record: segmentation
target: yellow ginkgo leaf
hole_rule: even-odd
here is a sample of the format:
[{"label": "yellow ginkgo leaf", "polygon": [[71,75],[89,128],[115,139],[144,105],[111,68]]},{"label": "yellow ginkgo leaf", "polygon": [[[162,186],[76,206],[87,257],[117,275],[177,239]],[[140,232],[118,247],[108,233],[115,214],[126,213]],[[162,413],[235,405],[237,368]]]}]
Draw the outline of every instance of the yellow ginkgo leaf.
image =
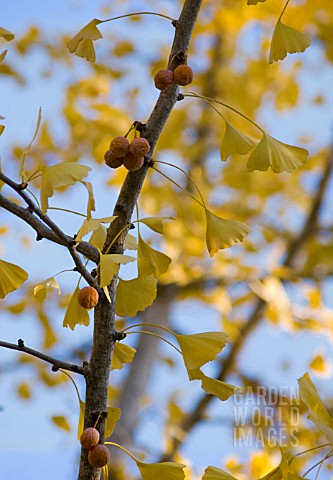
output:
[{"label": "yellow ginkgo leaf", "polygon": [[68,42],[67,46],[70,53],[73,53],[78,56],[87,59],[87,61],[94,62],[96,58],[93,43],[94,40],[97,40],[104,37],[96,26],[102,22],[98,19],[94,19],[84,27]]},{"label": "yellow ginkgo leaf", "polygon": [[122,343],[116,342],[114,345],[113,353],[112,355],[111,370],[119,369],[123,369],[124,364],[131,363],[133,359],[136,352],[136,349],[133,348],[127,345]]},{"label": "yellow ginkgo leaf", "polygon": [[65,416],[52,416],[51,419],[54,424],[63,430],[69,432],[71,431],[71,427],[68,422]]},{"label": "yellow ginkgo leaf", "polygon": [[210,466],[205,469],[205,472],[202,478],[202,480],[237,480],[236,478],[218,468],[211,466]]},{"label": "yellow ginkgo leaf", "polygon": [[185,365],[188,371],[199,368],[208,362],[214,360],[218,354],[222,351],[228,340],[228,335],[223,332],[204,332],[204,333],[185,335],[179,335],[175,334],[175,336],[181,349]]},{"label": "yellow ginkgo leaf", "polygon": [[259,480],[283,480],[284,478],[288,478],[288,480],[289,480],[290,477],[283,477],[282,474],[280,467],[276,467],[272,470],[266,475],[265,476],[260,478]]},{"label": "yellow ginkgo leaf", "polygon": [[120,264],[127,264],[131,262],[136,261],[135,257],[125,255],[117,254],[105,254],[107,255],[100,254],[100,261],[99,265],[100,269],[100,285],[102,288],[108,286],[111,282],[112,278],[117,274],[119,270]]},{"label": "yellow ginkgo leaf", "polygon": [[1,124],[0,125],[0,136],[2,134],[5,129],[5,126]]},{"label": "yellow ginkgo leaf", "polygon": [[161,275],[166,272],[171,262],[171,258],[161,252],[158,251],[149,246],[146,242],[145,243],[139,234],[138,239],[138,272],[139,276],[144,278],[151,274],[157,277]]},{"label": "yellow ginkgo leaf", "polygon": [[94,197],[92,184],[93,183],[89,182],[82,181],[82,183],[86,188],[88,192],[87,214],[87,220],[91,219],[91,212],[94,211],[95,211],[95,199]]},{"label": "yellow ginkgo leaf", "polygon": [[65,162],[49,167],[42,168],[41,193],[41,204],[43,213],[46,213],[48,206],[48,200],[53,194],[54,189],[57,188],[64,187],[72,185],[86,177],[91,169],[92,168],[72,162]]},{"label": "yellow ginkgo leaf", "polygon": [[3,260],[0,260],[0,298],[4,298],[9,293],[18,289],[20,285],[26,281],[28,277],[28,273],[20,267],[14,264],[7,262]]},{"label": "yellow ginkgo leaf", "polygon": [[149,276],[145,278],[136,278],[128,281],[120,279],[117,289],[115,310],[117,315],[122,317],[126,316],[133,317],[140,311],[142,311],[152,304],[156,297],[157,293],[157,279],[153,276]]},{"label": "yellow ginkgo leaf", "polygon": [[233,153],[235,154],[244,155],[248,153],[256,144],[251,138],[244,134],[239,131],[227,122],[226,121],[226,126],[220,149],[220,157],[222,161],[226,161],[228,156]]},{"label": "yellow ginkgo leaf", "polygon": [[2,27],[0,27],[0,38],[4,38],[6,41],[10,41],[14,39],[14,34],[7,30]]},{"label": "yellow ginkgo leaf", "polygon": [[73,331],[76,325],[83,325],[88,326],[90,322],[90,318],[87,310],[80,306],[78,302],[77,297],[79,291],[79,287],[77,287],[72,295],[68,304],[63,322],[63,327],[70,327]]},{"label": "yellow ginkgo leaf", "polygon": [[51,287],[57,289],[58,291],[58,295],[60,295],[60,287],[57,281],[54,277],[50,277],[42,282],[36,286],[34,288],[33,294],[37,300],[42,301],[46,298],[47,287]]},{"label": "yellow ginkgo leaf", "polygon": [[249,158],[246,167],[247,171],[251,172],[255,170],[264,171],[271,167],[273,172],[277,173],[286,172],[291,172],[306,162],[308,154],[307,150],[299,147],[286,144],[277,140],[266,133],[264,133],[261,140],[255,149],[254,149]]},{"label": "yellow ginkgo leaf", "polygon": [[175,218],[171,217],[151,217],[147,218],[144,218],[139,220],[140,223],[144,223],[149,228],[157,233],[164,234],[164,227],[163,223],[168,220],[175,220]]},{"label": "yellow ginkgo leaf", "polygon": [[298,379],[300,398],[306,405],[309,411],[308,417],[318,428],[326,437],[330,442],[333,447],[333,418],[329,414],[324,405],[318,393],[316,388],[307,372],[302,377]]},{"label": "yellow ginkgo leaf", "polygon": [[[106,239],[107,233],[107,228],[102,225],[101,225],[95,230],[94,230],[89,240],[90,244],[96,247],[100,250],[102,249]],[[76,239],[77,241],[77,236]]]},{"label": "yellow ginkgo leaf", "polygon": [[136,237],[130,234],[127,234],[125,242],[125,249],[133,250],[137,250],[138,248],[137,240]]},{"label": "yellow ginkgo leaf", "polygon": [[279,19],[275,27],[272,39],[270,48],[269,61],[270,64],[275,61],[282,60],[286,57],[289,52],[290,54],[304,52],[306,48],[310,47],[311,41],[311,37],[288,26],[282,23],[280,19]]},{"label": "yellow ginkgo leaf", "polygon": [[4,50],[0,55],[0,64],[2,63],[5,58],[7,54],[8,50]]},{"label": "yellow ginkgo leaf", "polygon": [[102,223],[110,223],[116,218],[118,217],[114,216],[109,216],[111,217],[107,217],[95,219],[92,218],[88,219],[88,218],[84,220],[76,236],[76,241],[79,242],[86,236],[89,232],[94,231],[99,229]]},{"label": "yellow ginkgo leaf", "polygon": [[251,230],[245,223],[239,221],[220,218],[205,208],[207,226],[206,231],[206,242],[208,251],[211,257],[221,249],[227,248],[239,242],[242,242],[244,238]]},{"label": "yellow ginkgo leaf", "polygon": [[150,464],[137,461],[137,465],[140,471],[141,476],[142,480],[184,480],[185,476],[184,469],[187,465],[171,462],[152,463]]},{"label": "yellow ginkgo leaf", "polygon": [[121,410],[119,408],[111,407],[107,407],[107,418],[105,428],[105,436],[108,437],[112,434],[117,422],[120,418],[121,414]]},{"label": "yellow ginkgo leaf", "polygon": [[79,398],[80,410],[79,417],[77,434],[77,438],[80,440],[81,435],[83,431],[84,425],[85,406],[85,402],[84,402],[80,399]]},{"label": "yellow ginkgo leaf", "polygon": [[191,372],[193,379],[201,379],[201,388],[207,393],[215,396],[222,401],[226,400],[231,396],[235,394],[240,388],[222,381],[206,376],[201,370],[192,370]]},{"label": "yellow ginkgo leaf", "polygon": [[24,169],[26,156],[30,154],[31,147],[33,143],[37,136],[40,126],[42,118],[42,112],[41,108],[39,108],[38,117],[36,126],[34,134],[32,139],[28,146],[26,147],[22,153],[20,161],[20,173],[22,180],[22,182],[26,182],[27,179],[26,174]]}]

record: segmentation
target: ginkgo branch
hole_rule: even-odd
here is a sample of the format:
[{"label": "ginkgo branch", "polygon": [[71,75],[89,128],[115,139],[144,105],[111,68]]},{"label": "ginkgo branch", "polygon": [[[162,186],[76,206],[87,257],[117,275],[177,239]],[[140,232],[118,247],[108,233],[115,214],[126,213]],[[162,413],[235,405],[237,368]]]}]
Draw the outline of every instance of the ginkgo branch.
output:
[{"label": "ginkgo branch", "polygon": [[2,347],[22,352],[40,359],[52,365],[52,371],[56,372],[60,369],[66,370],[83,375],[84,375],[84,367],[62,361],[38,351],[25,346],[24,341],[20,339],[17,344],[7,343],[9,342],[0,341],[0,347]]}]

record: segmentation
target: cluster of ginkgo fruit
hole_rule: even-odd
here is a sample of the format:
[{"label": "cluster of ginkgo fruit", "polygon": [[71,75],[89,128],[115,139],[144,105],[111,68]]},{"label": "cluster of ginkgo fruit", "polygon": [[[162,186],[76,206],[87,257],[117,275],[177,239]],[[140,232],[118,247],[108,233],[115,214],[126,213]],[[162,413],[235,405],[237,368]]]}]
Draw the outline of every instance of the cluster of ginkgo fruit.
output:
[{"label": "cluster of ginkgo fruit", "polygon": [[[144,138],[134,138],[130,144],[126,136],[116,136],[110,143],[110,145],[104,156],[105,164],[114,169],[124,165],[127,170],[132,171],[140,170],[144,163],[144,158],[150,150],[150,143]],[[169,69],[164,69],[160,70],[155,74],[154,79],[155,87],[161,91],[166,89],[173,84],[181,86],[189,85],[193,80],[193,71],[188,65],[182,64],[173,71]]]},{"label": "cluster of ginkgo fruit", "polygon": [[98,468],[101,468],[105,466],[109,463],[110,459],[110,454],[108,448],[104,445],[99,443],[100,435],[97,429],[93,427],[90,427],[85,429],[81,435],[80,440],[81,445],[84,449],[88,450],[88,460],[91,466]]}]

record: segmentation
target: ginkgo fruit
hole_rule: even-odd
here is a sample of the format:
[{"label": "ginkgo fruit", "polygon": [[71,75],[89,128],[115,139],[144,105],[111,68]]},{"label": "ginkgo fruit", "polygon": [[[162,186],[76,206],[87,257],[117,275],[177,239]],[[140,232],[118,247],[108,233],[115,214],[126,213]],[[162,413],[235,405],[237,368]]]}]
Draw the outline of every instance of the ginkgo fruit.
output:
[{"label": "ginkgo fruit", "polygon": [[174,80],[174,72],[168,69],[162,69],[157,72],[154,77],[154,83],[156,88],[162,91],[169,87],[169,86],[173,84]]},{"label": "ginkgo fruit", "polygon": [[106,466],[109,463],[110,459],[110,454],[108,449],[105,445],[99,444],[90,449],[88,455],[88,460],[90,464],[94,467],[99,468]]},{"label": "ginkgo fruit", "polygon": [[111,150],[107,150],[105,154],[104,155],[105,164],[111,168],[115,168],[113,169],[120,167],[123,163],[123,158],[122,158],[115,156]]},{"label": "ginkgo fruit", "polygon": [[150,150],[150,145],[148,141],[144,138],[135,138],[131,143],[129,147],[129,153],[133,155],[135,157],[144,157]]},{"label": "ginkgo fruit", "polygon": [[177,85],[181,86],[185,86],[191,84],[194,76],[193,71],[189,66],[185,65],[179,65],[174,71],[174,80]]},{"label": "ginkgo fruit", "polygon": [[88,286],[83,288],[78,292],[77,299],[80,306],[88,310],[93,308],[97,305],[99,298],[98,292],[97,291],[94,287]]},{"label": "ginkgo fruit", "polygon": [[116,136],[110,143],[110,149],[112,153],[115,157],[121,158],[125,157],[125,156],[128,152],[130,144],[126,137],[120,136]]},{"label": "ginkgo fruit", "polygon": [[127,170],[131,171],[135,171],[140,169],[143,166],[144,162],[144,157],[137,157],[133,155],[130,153],[129,153],[124,157],[123,162],[123,164]]},{"label": "ginkgo fruit", "polygon": [[80,440],[81,445],[84,449],[89,450],[91,449],[98,444],[100,436],[100,435],[97,429],[92,427],[90,427],[85,429],[81,435]]}]

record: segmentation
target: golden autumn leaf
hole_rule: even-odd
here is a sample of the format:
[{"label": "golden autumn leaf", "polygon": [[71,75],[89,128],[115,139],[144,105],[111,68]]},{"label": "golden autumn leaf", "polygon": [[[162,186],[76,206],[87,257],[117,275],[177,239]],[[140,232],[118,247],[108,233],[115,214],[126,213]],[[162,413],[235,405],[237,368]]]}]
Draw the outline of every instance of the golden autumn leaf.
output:
[{"label": "golden autumn leaf", "polygon": [[28,273],[20,267],[14,264],[7,262],[3,260],[0,260],[0,298],[4,298],[9,293],[18,289],[20,285],[26,281],[28,277]]},{"label": "golden autumn leaf", "polygon": [[84,424],[85,406],[85,402],[84,402],[79,398],[80,411],[79,416],[78,426],[77,435],[79,441],[84,428]]},{"label": "golden autumn leaf", "polygon": [[218,354],[222,351],[228,340],[228,335],[223,332],[202,332],[204,333],[185,335],[179,335],[175,334],[175,336],[181,349],[185,365],[188,371],[199,368],[208,362],[214,360]]},{"label": "golden autumn leaf", "polygon": [[245,223],[239,221],[224,219],[215,215],[205,208],[206,218],[206,243],[208,251],[211,257],[221,249],[227,248],[239,242],[242,242],[244,238],[251,230]]},{"label": "golden autumn leaf", "polygon": [[136,349],[133,348],[128,345],[119,342],[115,342],[112,356],[112,360],[110,369],[113,370],[118,369],[122,369],[124,365],[124,364],[131,363],[133,359],[136,352]]},{"label": "golden autumn leaf", "polygon": [[107,407],[107,416],[105,428],[105,436],[108,437],[112,434],[117,422],[120,418],[121,414],[121,410],[119,408],[113,407]]},{"label": "golden autumn leaf", "polygon": [[7,54],[8,50],[4,50],[0,55],[0,64],[2,63],[5,58]]},{"label": "golden autumn leaf", "polygon": [[[101,225],[95,230],[94,230],[89,240],[90,244],[96,247],[100,250],[102,249],[106,239],[107,233],[107,228],[102,225]],[[77,236],[76,239],[77,241]]]},{"label": "golden autumn leaf", "polygon": [[65,416],[52,416],[51,419],[54,424],[63,430],[69,432],[71,431],[71,427],[68,422]]},{"label": "golden autumn leaf", "polygon": [[202,478],[202,480],[237,480],[236,478],[218,468],[211,466],[210,466],[205,469],[205,472]]},{"label": "golden autumn leaf", "polygon": [[80,182],[86,187],[88,193],[87,212],[87,220],[91,219],[91,212],[94,211],[95,211],[95,200],[93,192],[93,187],[91,182],[85,181]]},{"label": "golden autumn leaf", "polygon": [[230,154],[235,154],[244,155],[248,153],[256,144],[251,138],[244,134],[239,131],[234,127],[227,122],[225,122],[226,124],[225,130],[220,148],[220,155],[221,161],[226,161]]},{"label": "golden autumn leaf", "polygon": [[144,224],[152,230],[157,233],[164,234],[164,222],[168,220],[176,220],[172,217],[147,217],[149,218],[144,218],[137,221]]},{"label": "golden autumn leaf", "polygon": [[31,389],[29,384],[25,382],[24,382],[20,384],[17,389],[17,393],[21,399],[26,400],[30,399],[31,397]]},{"label": "golden autumn leaf", "polygon": [[41,108],[39,108],[37,122],[34,134],[32,139],[28,146],[26,147],[22,153],[20,161],[20,173],[22,181],[22,182],[26,182],[27,179],[26,174],[24,169],[26,156],[30,154],[31,147],[38,134],[42,118],[42,112]]},{"label": "golden autumn leaf", "polygon": [[107,255],[100,254],[100,261],[99,265],[100,269],[100,285],[102,288],[108,286],[111,282],[112,278],[117,274],[119,270],[120,264],[124,265],[136,261],[135,257],[125,255],[117,254],[105,254]]},{"label": "golden autumn leaf", "polygon": [[139,276],[144,278],[152,274],[156,277],[161,275],[166,272],[171,262],[171,258],[161,252],[154,249],[144,241],[140,235],[138,237],[138,272]]},{"label": "golden autumn leaf", "polygon": [[304,402],[308,409],[309,413],[308,417],[326,437],[330,442],[333,447],[333,418],[329,414],[322,401],[318,393],[316,388],[307,372],[302,377],[298,379],[300,397],[303,403]]},{"label": "golden autumn leaf", "polygon": [[82,224],[75,238],[77,242],[79,242],[89,233],[93,231],[95,231],[99,229],[103,223],[107,223],[109,224],[116,218],[118,217],[114,216],[109,216],[111,217],[106,217],[94,219],[94,218],[85,219]]},{"label": "golden autumn leaf", "polygon": [[310,47],[311,41],[311,37],[288,26],[282,23],[280,18],[275,27],[272,39],[270,48],[269,61],[270,64],[275,61],[282,60],[286,57],[289,52],[290,54],[304,52],[306,48]]},{"label": "golden autumn leaf", "polygon": [[2,38],[6,40],[6,41],[10,41],[14,39],[15,37],[15,35],[14,34],[7,30],[2,27],[0,27],[0,38]]},{"label": "golden autumn leaf", "polygon": [[53,194],[55,188],[64,187],[72,185],[86,177],[91,169],[92,168],[72,162],[65,162],[49,167],[42,168],[41,193],[40,191],[42,209],[43,213],[46,213],[48,206],[48,200]]},{"label": "golden autumn leaf", "polygon": [[137,460],[137,465],[140,471],[141,476],[142,480],[184,480],[185,476],[184,469],[186,465],[173,462],[150,463],[144,463]]},{"label": "golden autumn leaf", "polygon": [[98,24],[102,23],[99,19],[94,19],[85,26],[69,41],[67,45],[69,52],[74,54],[91,62],[95,62],[96,57],[94,48],[93,41],[97,40],[103,37],[101,33],[97,27]]},{"label": "golden autumn leaf", "polygon": [[292,173],[291,172],[306,162],[308,154],[307,150],[299,147],[286,144],[277,140],[266,133],[264,133],[261,140],[255,149],[254,149],[249,158],[246,167],[247,171],[251,172],[255,170],[264,171],[271,167],[273,172],[277,173],[286,172]]},{"label": "golden autumn leaf", "polygon": [[57,281],[54,277],[50,277],[34,287],[33,293],[36,299],[40,301],[43,301],[46,297],[47,287],[51,287],[56,289],[57,291],[58,289],[58,295],[60,295],[60,287]]},{"label": "golden autumn leaf", "polygon": [[138,248],[137,240],[136,237],[130,234],[127,234],[125,242],[125,249],[133,250],[137,250]]},{"label": "golden autumn leaf", "polygon": [[119,283],[117,288],[115,309],[118,316],[126,316],[133,317],[140,311],[142,311],[152,304],[156,297],[157,293],[157,279],[152,275],[145,278],[136,278],[128,281],[119,279]]},{"label": "golden autumn leaf", "polygon": [[222,381],[206,376],[199,368],[195,369],[188,369],[188,372],[190,380],[201,380],[201,388],[207,393],[215,396],[222,401],[226,400],[231,396],[235,394],[240,388]]},{"label": "golden autumn leaf", "polygon": [[79,291],[79,287],[77,287],[72,295],[68,304],[63,322],[63,327],[70,327],[73,331],[76,325],[83,325],[88,326],[90,322],[90,318],[87,310],[80,306],[78,302],[77,297]]},{"label": "golden autumn leaf", "polygon": [[4,130],[5,130],[5,126],[0,124],[0,134],[1,136]]}]

